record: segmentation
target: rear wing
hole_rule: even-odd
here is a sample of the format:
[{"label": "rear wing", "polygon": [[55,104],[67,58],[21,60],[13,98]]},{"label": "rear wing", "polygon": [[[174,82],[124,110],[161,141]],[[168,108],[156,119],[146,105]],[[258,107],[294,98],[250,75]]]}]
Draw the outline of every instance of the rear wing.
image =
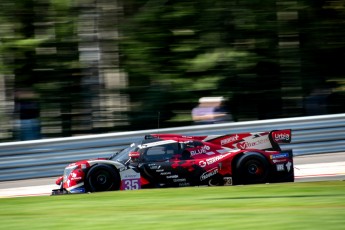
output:
[{"label": "rear wing", "polygon": [[279,151],[281,150],[279,144],[280,143],[291,143],[291,129],[287,129],[285,130],[274,130],[269,133],[269,138],[272,145],[273,150],[277,150]]},{"label": "rear wing", "polygon": [[269,132],[265,132],[245,133],[231,134],[219,136],[211,135],[213,136],[205,136],[202,141],[209,142],[215,144],[221,145],[221,146],[233,149],[251,149],[268,150],[281,151],[279,144],[284,143],[291,143],[291,129],[286,129],[284,130],[274,130]]},{"label": "rear wing", "polygon": [[273,142],[274,141],[276,143],[290,143],[291,141],[291,130],[289,129],[285,130],[275,130],[270,132],[270,139],[271,137]]}]

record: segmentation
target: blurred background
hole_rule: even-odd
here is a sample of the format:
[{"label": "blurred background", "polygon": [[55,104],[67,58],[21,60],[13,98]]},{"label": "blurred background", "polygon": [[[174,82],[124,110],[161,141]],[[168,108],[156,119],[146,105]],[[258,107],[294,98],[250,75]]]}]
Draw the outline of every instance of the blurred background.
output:
[{"label": "blurred background", "polygon": [[345,0],[212,0],[46,0],[0,0],[0,141],[26,140],[169,127],[185,126],[195,124],[191,113],[202,97],[221,97],[232,122],[241,121],[341,113],[345,113]]}]

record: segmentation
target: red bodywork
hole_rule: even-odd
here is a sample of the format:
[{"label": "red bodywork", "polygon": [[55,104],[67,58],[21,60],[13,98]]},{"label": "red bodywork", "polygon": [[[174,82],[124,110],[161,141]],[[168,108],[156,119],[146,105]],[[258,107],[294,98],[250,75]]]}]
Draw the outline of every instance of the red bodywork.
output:
[{"label": "red bodywork", "polygon": [[[104,179],[109,179],[105,177],[110,175],[112,180],[117,180],[116,185],[109,184],[110,190],[119,189],[123,190],[150,187],[177,187],[201,185],[221,185],[278,182],[289,182],[294,180],[292,150],[281,150],[279,143],[291,143],[291,130],[286,130],[276,130],[269,132],[243,133],[222,135],[190,136],[175,134],[153,134],[146,136],[142,143],[135,145],[128,155],[131,160],[128,165],[110,159],[102,158],[79,161],[69,165],[65,168],[64,177],[59,177],[55,184],[61,185],[61,190],[73,193],[95,191],[93,183],[105,183]],[[180,146],[173,150],[164,149],[166,155],[169,151],[169,157],[162,156],[160,160],[157,151],[170,146]],[[151,149],[157,152],[148,161],[146,157]],[[99,170],[92,170],[97,166]]]}]

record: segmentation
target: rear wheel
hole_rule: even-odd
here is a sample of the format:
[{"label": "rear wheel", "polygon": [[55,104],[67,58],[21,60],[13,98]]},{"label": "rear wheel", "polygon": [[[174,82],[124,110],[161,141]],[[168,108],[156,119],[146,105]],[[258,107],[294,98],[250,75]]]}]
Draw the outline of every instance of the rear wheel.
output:
[{"label": "rear wheel", "polygon": [[120,178],[118,174],[115,169],[111,166],[102,164],[98,165],[96,165],[91,168],[87,174],[85,182],[87,190],[91,192],[107,191],[114,190],[118,190],[120,185]]},{"label": "rear wheel", "polygon": [[235,165],[234,178],[234,183],[237,184],[249,184],[264,183],[268,181],[269,169],[269,164],[265,157],[262,155],[258,153],[246,153],[239,158]]}]

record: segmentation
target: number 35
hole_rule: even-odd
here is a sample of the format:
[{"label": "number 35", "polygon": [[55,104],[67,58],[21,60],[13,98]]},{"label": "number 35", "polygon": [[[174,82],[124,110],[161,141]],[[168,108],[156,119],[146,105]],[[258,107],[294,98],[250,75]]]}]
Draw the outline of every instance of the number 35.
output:
[{"label": "number 35", "polygon": [[140,189],[140,181],[137,179],[128,179],[130,180],[125,180],[124,183],[124,190],[136,190]]}]

